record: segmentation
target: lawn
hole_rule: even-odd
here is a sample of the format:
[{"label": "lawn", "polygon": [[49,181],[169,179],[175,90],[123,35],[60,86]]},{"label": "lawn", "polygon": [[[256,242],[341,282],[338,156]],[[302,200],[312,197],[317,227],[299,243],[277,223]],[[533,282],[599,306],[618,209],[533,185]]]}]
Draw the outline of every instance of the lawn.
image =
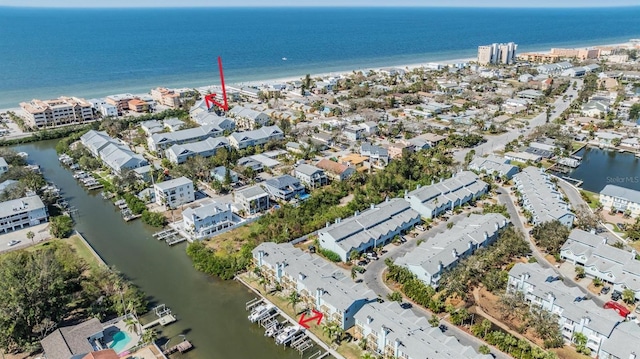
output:
[{"label": "lawn", "polygon": [[82,240],[78,235],[74,235],[65,241],[72,247],[77,255],[81,258],[93,269],[98,268],[101,264],[99,260],[94,256],[92,252]]},{"label": "lawn", "polygon": [[596,205],[599,199],[599,194],[590,191],[584,190],[580,190],[582,196],[582,192],[583,193],[589,198],[588,203],[588,204],[591,209],[595,209],[596,207]]},{"label": "lawn", "polygon": [[251,230],[251,224],[248,224],[223,233],[205,241],[206,246],[215,250],[222,250],[232,254],[235,250],[239,250],[243,243],[241,239],[248,238]]}]

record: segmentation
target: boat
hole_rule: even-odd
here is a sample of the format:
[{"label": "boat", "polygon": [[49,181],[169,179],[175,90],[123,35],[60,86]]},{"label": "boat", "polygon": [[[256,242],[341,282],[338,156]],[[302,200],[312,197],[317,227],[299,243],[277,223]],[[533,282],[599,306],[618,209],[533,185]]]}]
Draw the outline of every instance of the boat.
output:
[{"label": "boat", "polygon": [[275,308],[275,306],[271,304],[265,304],[261,305],[256,308],[252,312],[248,317],[248,318],[251,322],[255,322],[259,321],[264,318],[272,312]]},{"label": "boat", "polygon": [[282,58],[283,61],[287,61],[288,59],[285,57]]},{"label": "boat", "polygon": [[275,340],[276,344],[281,345],[287,344],[288,343],[299,333],[303,331],[303,328],[299,325],[293,325],[287,327],[277,336]]},{"label": "boat", "polygon": [[26,152],[20,152],[18,153],[17,154],[17,155],[25,159],[28,158],[28,153]]},{"label": "boat", "polygon": [[264,335],[267,337],[273,337],[278,334],[281,328],[281,324],[276,322],[266,330]]}]

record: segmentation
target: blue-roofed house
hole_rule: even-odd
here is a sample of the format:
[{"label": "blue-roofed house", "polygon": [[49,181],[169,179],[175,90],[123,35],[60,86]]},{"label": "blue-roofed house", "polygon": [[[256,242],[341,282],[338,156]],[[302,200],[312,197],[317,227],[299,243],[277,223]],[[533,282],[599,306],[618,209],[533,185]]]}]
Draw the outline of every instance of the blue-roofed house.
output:
[{"label": "blue-roofed house", "polygon": [[273,199],[288,201],[293,199],[297,196],[305,194],[305,188],[298,179],[288,175],[283,175],[281,176],[272,178],[264,182],[263,186]]},{"label": "blue-roofed house", "polygon": [[224,183],[226,179],[227,170],[229,172],[230,182],[234,183],[238,182],[238,173],[224,166],[219,166],[217,167],[216,167],[210,171],[211,178],[212,178],[222,183]]}]

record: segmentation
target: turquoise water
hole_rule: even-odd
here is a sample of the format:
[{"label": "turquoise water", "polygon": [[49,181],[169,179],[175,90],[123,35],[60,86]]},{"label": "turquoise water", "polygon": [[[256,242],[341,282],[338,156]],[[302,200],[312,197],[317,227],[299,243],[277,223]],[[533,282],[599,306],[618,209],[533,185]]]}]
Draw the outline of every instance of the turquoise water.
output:
[{"label": "turquoise water", "polygon": [[252,81],[317,73],[453,59],[476,56],[478,44],[513,41],[519,44],[518,51],[547,50],[552,46],[573,46],[623,42],[640,36],[640,7],[576,9],[420,8],[194,8],[172,9],[41,9],[0,7],[0,108],[15,107],[21,101],[65,95],[92,97],[124,92],[147,92],[154,86],[199,86],[219,83],[215,59],[222,55],[228,83]]},{"label": "turquoise water", "polygon": [[113,341],[109,347],[119,354],[123,351],[125,347],[131,340],[130,336],[125,332],[123,331],[118,331],[120,332],[115,333],[113,337]]}]

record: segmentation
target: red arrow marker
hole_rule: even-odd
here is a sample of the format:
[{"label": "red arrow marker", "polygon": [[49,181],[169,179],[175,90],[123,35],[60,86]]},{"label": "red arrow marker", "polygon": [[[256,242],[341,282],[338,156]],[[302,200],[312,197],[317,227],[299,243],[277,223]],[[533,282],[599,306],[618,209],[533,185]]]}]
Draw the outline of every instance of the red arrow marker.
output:
[{"label": "red arrow marker", "polygon": [[309,327],[306,323],[316,320],[316,324],[319,325],[323,317],[323,313],[319,312],[314,309],[312,311],[314,315],[310,317],[306,318],[305,317],[305,313],[302,314],[300,318],[299,323],[303,327],[308,329]]}]

